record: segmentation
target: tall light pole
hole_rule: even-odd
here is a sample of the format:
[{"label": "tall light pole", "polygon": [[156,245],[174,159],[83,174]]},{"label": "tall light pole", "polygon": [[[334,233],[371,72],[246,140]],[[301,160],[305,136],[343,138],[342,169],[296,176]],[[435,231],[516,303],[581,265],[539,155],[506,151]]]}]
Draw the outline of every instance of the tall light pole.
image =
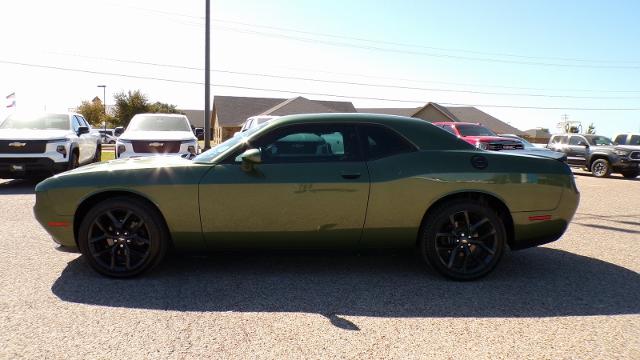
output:
[{"label": "tall light pole", "polygon": [[[106,119],[106,85],[99,85],[96,87],[103,88],[103,103],[105,118]],[[106,135],[106,120],[103,120],[105,133]]]},{"label": "tall light pole", "polygon": [[211,127],[210,100],[210,0],[206,0],[206,11],[205,34],[205,101],[204,124],[204,149],[207,150],[210,148]]}]

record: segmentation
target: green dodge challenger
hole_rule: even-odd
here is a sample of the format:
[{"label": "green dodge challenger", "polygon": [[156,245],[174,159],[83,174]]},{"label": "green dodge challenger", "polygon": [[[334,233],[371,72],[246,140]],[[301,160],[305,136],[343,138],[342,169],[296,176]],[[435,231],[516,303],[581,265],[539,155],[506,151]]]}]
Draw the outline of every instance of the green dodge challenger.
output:
[{"label": "green dodge challenger", "polygon": [[417,248],[423,260],[443,275],[458,280],[472,280],[487,274],[496,266],[507,246],[514,250],[535,246],[557,240],[566,229],[577,208],[580,196],[567,164],[553,159],[479,150],[447,132],[419,119],[373,114],[316,114],[286,116],[238,135],[190,160],[174,156],[120,160],[86,166],[54,176],[37,185],[34,211],[38,220],[58,244],[68,247],[78,247],[91,267],[102,274],[115,277],[130,277],[151,269],[162,260],[169,247],[187,250],[260,249],[326,249]]}]

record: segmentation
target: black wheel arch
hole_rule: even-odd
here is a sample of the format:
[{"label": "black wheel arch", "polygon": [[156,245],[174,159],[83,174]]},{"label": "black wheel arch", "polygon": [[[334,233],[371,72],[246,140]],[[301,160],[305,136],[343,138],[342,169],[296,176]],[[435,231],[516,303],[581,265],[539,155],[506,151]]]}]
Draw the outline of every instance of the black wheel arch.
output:
[{"label": "black wheel arch", "polygon": [[416,244],[419,244],[420,236],[424,225],[431,214],[442,205],[449,202],[457,200],[471,200],[487,206],[494,210],[502,220],[507,234],[507,245],[511,247],[515,237],[514,223],[509,209],[501,199],[494,195],[489,193],[478,191],[464,191],[445,195],[430,205],[423,216],[421,225],[416,237]]},{"label": "black wheel arch", "polygon": [[78,234],[81,223],[91,207],[105,200],[116,197],[127,197],[136,199],[146,203],[156,210],[160,216],[161,219],[169,238],[170,246],[173,246],[173,240],[163,213],[160,210],[157,204],[141,194],[129,191],[119,190],[110,190],[93,194],[82,200],[82,202],[78,205],[74,214],[73,224],[74,238],[77,246],[78,244]]},{"label": "black wheel arch", "polygon": [[590,170],[593,164],[596,160],[602,159],[606,160],[611,166],[612,162],[610,156],[604,153],[593,153],[589,158],[587,164],[588,169]]}]

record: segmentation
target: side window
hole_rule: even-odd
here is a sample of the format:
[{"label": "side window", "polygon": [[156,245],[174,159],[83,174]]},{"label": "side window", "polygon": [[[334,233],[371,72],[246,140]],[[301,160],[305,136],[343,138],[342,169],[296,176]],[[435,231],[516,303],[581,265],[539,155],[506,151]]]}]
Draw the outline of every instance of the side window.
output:
[{"label": "side window", "polygon": [[568,142],[568,136],[561,136],[559,140],[559,143],[562,144],[567,144]]},{"label": "side window", "polygon": [[357,135],[354,126],[334,124],[307,124],[283,127],[267,134],[254,142],[253,147],[261,149],[263,163],[271,164],[279,163],[335,162],[340,161],[357,161],[361,159],[358,149]]},{"label": "side window", "polygon": [[363,143],[368,160],[373,160],[391,156],[398,154],[416,151],[416,148],[405,139],[396,133],[394,131],[383,126],[369,125],[362,125],[360,127],[363,137]]},{"label": "side window", "polygon": [[91,127],[89,123],[88,123],[84,117],[80,116],[77,117],[80,119],[82,125],[88,127],[90,130],[91,128]]},{"label": "side window", "polygon": [[583,145],[587,143],[585,139],[579,136],[571,136],[570,140],[569,141],[569,145]]},{"label": "side window", "polygon": [[77,116],[74,115],[72,119],[72,122],[73,130],[77,132],[79,127],[79,126],[83,126]]},{"label": "side window", "polygon": [[630,138],[628,146],[629,145],[636,145],[636,146],[640,145],[640,135],[632,135]]},{"label": "side window", "polygon": [[452,126],[448,125],[442,125],[438,126],[445,130],[455,135],[456,135],[455,131]]}]

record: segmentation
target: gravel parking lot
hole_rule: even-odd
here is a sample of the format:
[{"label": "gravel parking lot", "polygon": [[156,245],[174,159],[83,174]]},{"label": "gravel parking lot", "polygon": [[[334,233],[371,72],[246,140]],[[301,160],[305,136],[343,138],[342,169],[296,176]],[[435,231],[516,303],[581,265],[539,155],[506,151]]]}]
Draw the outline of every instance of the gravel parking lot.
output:
[{"label": "gravel parking lot", "polygon": [[494,358],[640,358],[640,178],[628,181],[618,177],[599,179],[578,171],[577,182],[583,197],[577,214],[564,238],[547,246],[508,254],[494,273],[479,282],[459,283],[444,280],[432,271],[426,271],[411,255],[283,254],[216,255],[204,258],[175,256],[150,275],[126,281],[103,278],[91,271],[78,254],[59,251],[33,218],[33,182],[0,180],[0,325],[0,358],[285,358]]}]

